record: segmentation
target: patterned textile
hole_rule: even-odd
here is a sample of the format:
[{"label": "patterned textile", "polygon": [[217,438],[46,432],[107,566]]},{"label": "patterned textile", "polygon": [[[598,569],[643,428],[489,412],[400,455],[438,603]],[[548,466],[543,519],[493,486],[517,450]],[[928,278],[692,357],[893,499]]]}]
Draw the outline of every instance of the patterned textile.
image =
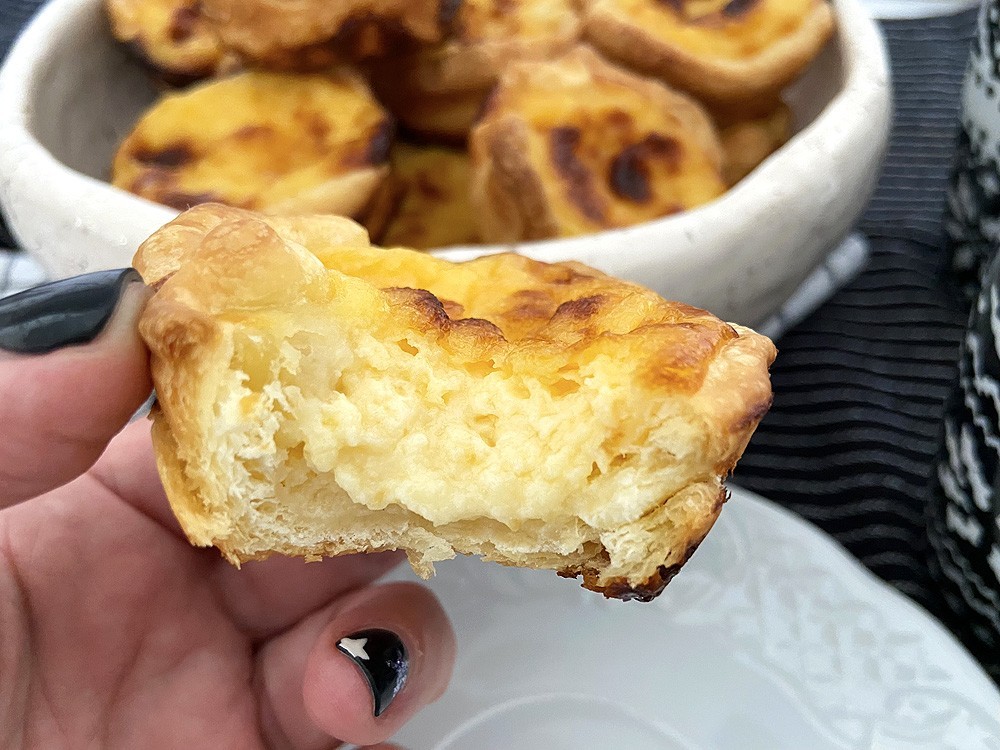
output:
[{"label": "patterned textile", "polygon": [[965,333],[959,363],[959,386],[948,401],[944,427],[944,448],[935,475],[935,497],[930,506],[930,537],[936,556],[931,559],[947,606],[944,620],[978,653],[994,655],[985,664],[995,679],[1000,681],[1000,596],[1000,456],[1000,256],[987,267],[986,278]]},{"label": "patterned textile", "polygon": [[996,680],[1000,681],[1000,458],[1000,263],[996,252],[1000,242],[1000,0],[987,0],[982,6],[962,92],[962,111],[957,156],[948,197],[948,212],[945,224],[952,251],[951,268],[966,297],[975,302],[962,341],[957,384],[946,406],[941,454],[935,474],[928,529],[933,551],[931,569],[940,586],[945,605],[943,617],[977,653],[993,655],[985,663]]},{"label": "patterned textile", "polygon": [[966,297],[971,301],[977,294],[982,274],[1000,241],[1000,114],[1000,0],[990,0],[982,5],[977,32],[972,41],[970,58],[962,91],[961,126],[959,130],[954,169],[949,187],[945,227],[951,246],[953,272]]}]

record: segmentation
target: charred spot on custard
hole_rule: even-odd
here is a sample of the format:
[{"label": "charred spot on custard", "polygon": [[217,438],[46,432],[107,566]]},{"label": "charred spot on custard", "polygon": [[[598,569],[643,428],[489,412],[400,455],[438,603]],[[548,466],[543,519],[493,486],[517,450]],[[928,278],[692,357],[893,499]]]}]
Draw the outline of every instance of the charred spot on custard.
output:
[{"label": "charred spot on custard", "polygon": [[428,320],[431,326],[442,330],[447,328],[452,321],[443,303],[434,294],[427,290],[408,287],[389,287],[382,290],[398,302],[409,307]]},{"label": "charred spot on custard", "polygon": [[388,159],[395,131],[395,122],[390,118],[386,118],[378,124],[370,140],[366,156],[367,164],[376,165],[384,164]]},{"label": "charred spot on custard", "polygon": [[750,12],[756,6],[760,3],[760,0],[730,0],[722,10],[721,13],[724,17],[731,18],[737,18]]},{"label": "charred spot on custard", "polygon": [[247,124],[233,132],[232,137],[237,140],[248,140],[267,136],[274,132],[271,126],[259,124]]},{"label": "charred spot on custard", "polygon": [[567,301],[559,305],[552,317],[553,320],[566,318],[580,321],[587,320],[595,316],[600,310],[605,298],[599,294],[594,296],[586,297]]},{"label": "charred spot on custard", "polygon": [[638,203],[646,203],[653,197],[649,162],[654,160],[663,162],[671,173],[676,172],[679,166],[681,154],[680,144],[675,140],[654,133],[647,135],[641,142],[625,147],[612,161],[609,168],[608,181],[612,192],[621,198]]},{"label": "charred spot on custard", "polygon": [[669,8],[679,15],[684,15],[684,0],[659,0],[657,1]]},{"label": "charred spot on custard", "polygon": [[594,222],[602,224],[605,222],[605,206],[594,188],[592,174],[577,156],[576,152],[582,137],[581,129],[571,126],[558,126],[549,131],[549,149],[552,162],[557,172],[566,183],[566,193],[569,200],[578,207],[584,216]]},{"label": "charred spot on custard", "polygon": [[346,153],[341,161],[343,166],[348,167],[381,166],[388,161],[389,155],[395,132],[395,121],[391,118],[385,118],[374,127],[367,140],[359,144],[360,148],[353,148]]},{"label": "charred spot on custard", "polygon": [[438,7],[438,23],[443,29],[452,30],[459,10],[462,4],[462,0],[441,0]]},{"label": "charred spot on custard", "polygon": [[153,168],[170,169],[177,169],[195,160],[195,153],[188,144],[177,143],[162,147],[154,147],[146,145],[139,145],[132,151],[135,161]]},{"label": "charred spot on custard", "polygon": [[168,28],[168,35],[171,41],[177,44],[187,41],[193,37],[201,21],[201,4],[199,0],[194,3],[176,8],[171,16]]},{"label": "charred spot on custard", "polygon": [[550,295],[540,290],[532,289],[523,289],[515,292],[509,297],[510,305],[501,315],[505,318],[515,321],[548,320],[553,315],[555,304]]},{"label": "charred spot on custard", "polygon": [[683,19],[701,25],[716,26],[720,20],[728,20],[737,19],[747,14],[760,4],[761,0],[730,0],[717,10],[693,10],[687,7],[685,0],[656,0],[661,4],[667,7]]}]

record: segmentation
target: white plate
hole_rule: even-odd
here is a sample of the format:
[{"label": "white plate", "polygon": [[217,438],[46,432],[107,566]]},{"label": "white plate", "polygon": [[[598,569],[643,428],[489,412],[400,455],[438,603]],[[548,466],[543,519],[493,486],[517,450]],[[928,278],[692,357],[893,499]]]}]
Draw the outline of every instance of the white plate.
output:
[{"label": "white plate", "polygon": [[[879,31],[858,0],[833,0],[840,33],[788,93],[799,133],[735,188],[701,208],[625,229],[576,238],[517,245],[516,250],[544,261],[579,260],[614,275],[644,284],[665,296],[705,308],[726,319],[757,326],[777,311],[809,274],[853,227],[876,183],[889,131],[891,100],[887,62]],[[136,63],[110,38],[99,0],[51,0],[14,45],[0,73],[0,203],[16,238],[56,277],[129,264],[138,243],[175,213],[111,186],[106,181],[113,152],[156,93]],[[458,259],[511,248],[490,246],[440,251],[444,256]]]},{"label": "white plate", "polygon": [[451,616],[458,635],[459,657],[451,687],[441,700],[424,711],[394,739],[409,750],[995,750],[1000,748],[1000,693],[977,664],[936,620],[876,579],[820,531],[765,500],[736,488],[717,525],[685,568],[653,604],[610,602],[550,572],[509,569],[464,558],[442,563],[430,584]]}]

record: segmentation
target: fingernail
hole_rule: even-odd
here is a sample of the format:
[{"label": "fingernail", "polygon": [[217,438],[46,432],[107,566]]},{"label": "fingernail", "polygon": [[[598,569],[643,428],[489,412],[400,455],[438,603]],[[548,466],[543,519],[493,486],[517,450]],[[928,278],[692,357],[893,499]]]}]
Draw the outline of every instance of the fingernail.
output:
[{"label": "fingernail", "polygon": [[340,639],[337,643],[337,649],[349,657],[357,665],[364,676],[373,695],[374,703],[374,717],[380,716],[390,704],[405,684],[409,663],[405,646],[397,635],[389,631],[373,629],[358,632]]},{"label": "fingernail", "polygon": [[96,272],[49,283],[0,299],[0,348],[14,353],[35,354],[46,353],[62,347],[90,342],[100,334],[112,316],[126,286],[142,279],[136,270],[129,268]]}]

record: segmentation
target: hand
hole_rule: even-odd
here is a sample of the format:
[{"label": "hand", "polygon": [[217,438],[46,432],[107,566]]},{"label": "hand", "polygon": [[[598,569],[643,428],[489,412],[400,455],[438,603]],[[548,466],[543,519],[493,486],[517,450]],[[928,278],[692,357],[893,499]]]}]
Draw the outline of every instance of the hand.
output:
[{"label": "hand", "polygon": [[147,420],[123,428],[151,391],[146,352],[134,325],[148,292],[133,272],[105,272],[54,284],[0,302],[0,596],[0,748],[290,748],[312,750],[336,747],[341,741],[367,745],[387,739],[416,711],[442,694],[453,666],[454,636],[437,600],[425,588],[410,584],[371,584],[398,561],[397,555],[350,556],[311,564],[280,557],[234,569],[214,551],[190,547],[171,513],[155,469]]}]

